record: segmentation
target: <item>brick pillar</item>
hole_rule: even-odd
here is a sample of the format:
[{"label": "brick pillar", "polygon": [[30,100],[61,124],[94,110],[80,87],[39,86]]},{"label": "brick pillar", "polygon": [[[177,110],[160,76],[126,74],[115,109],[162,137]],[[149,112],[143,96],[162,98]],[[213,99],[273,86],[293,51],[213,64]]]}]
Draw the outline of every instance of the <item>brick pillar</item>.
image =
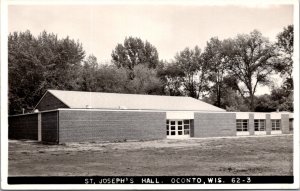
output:
[{"label": "brick pillar", "polygon": [[249,133],[250,135],[254,135],[254,115],[255,114],[251,113],[249,115]]},{"label": "brick pillar", "polygon": [[287,134],[291,133],[289,131],[289,114],[281,114],[281,124],[282,134]]},{"label": "brick pillar", "polygon": [[190,137],[194,137],[194,121],[192,118],[190,121]]},{"label": "brick pillar", "polygon": [[270,114],[266,114],[266,124],[265,122],[266,128],[266,134],[269,135],[271,134],[272,128],[271,119]]}]

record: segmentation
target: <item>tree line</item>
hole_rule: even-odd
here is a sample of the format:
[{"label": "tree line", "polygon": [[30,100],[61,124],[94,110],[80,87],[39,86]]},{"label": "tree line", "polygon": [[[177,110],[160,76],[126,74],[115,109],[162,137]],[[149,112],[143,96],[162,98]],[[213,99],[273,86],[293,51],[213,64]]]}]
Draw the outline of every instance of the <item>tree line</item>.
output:
[{"label": "tree line", "polygon": [[[127,93],[156,95],[187,96],[199,99],[230,111],[274,111],[278,109],[288,111],[293,111],[293,78],[292,74],[293,66],[293,25],[289,25],[278,34],[276,43],[271,42],[258,31],[254,30],[249,34],[240,34],[232,38],[221,40],[216,37],[210,38],[203,50],[196,46],[192,48],[188,47],[177,53],[171,61],[160,60],[156,47],[149,42],[136,37],[126,37],[123,43],[117,44],[111,55],[111,64],[100,63],[94,55],[86,56],[81,43],[69,38],[59,38],[55,34],[44,31],[36,37],[32,35],[30,31],[10,33],[8,37],[8,62],[9,94],[9,114],[21,113],[23,108],[27,111],[31,111],[47,89],[73,90],[103,92]],[[256,96],[258,85],[271,87],[271,93],[260,96]],[[269,77],[277,72],[284,81],[283,86],[279,87]]]}]

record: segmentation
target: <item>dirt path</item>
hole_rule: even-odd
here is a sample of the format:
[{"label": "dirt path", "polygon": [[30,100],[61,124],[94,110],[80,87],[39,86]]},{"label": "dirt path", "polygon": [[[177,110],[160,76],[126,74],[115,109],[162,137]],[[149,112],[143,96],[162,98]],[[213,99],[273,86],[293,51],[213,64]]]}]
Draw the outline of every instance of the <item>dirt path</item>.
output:
[{"label": "dirt path", "polygon": [[282,136],[258,137],[204,139],[174,140],[162,140],[139,142],[109,143],[75,143],[63,145],[43,145],[35,142],[25,141],[15,141],[13,140],[9,142],[9,175],[13,176],[18,175],[58,176],[79,175],[84,176],[97,175],[101,176],[128,175],[158,175],[162,176],[167,175],[213,175],[217,176],[222,175],[292,175],[293,139],[292,135],[280,135]]}]

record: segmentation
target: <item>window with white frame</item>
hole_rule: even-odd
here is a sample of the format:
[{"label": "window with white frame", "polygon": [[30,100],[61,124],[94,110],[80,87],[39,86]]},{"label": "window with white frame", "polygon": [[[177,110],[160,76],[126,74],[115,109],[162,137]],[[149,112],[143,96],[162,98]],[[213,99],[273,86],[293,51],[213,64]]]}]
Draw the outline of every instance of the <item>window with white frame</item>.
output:
[{"label": "window with white frame", "polygon": [[237,131],[248,131],[248,120],[246,119],[239,119],[237,120],[236,121],[236,127]]},{"label": "window with white frame", "polygon": [[272,130],[281,130],[281,120],[279,119],[274,120],[276,119],[272,120],[271,119],[272,125]]},{"label": "window with white frame", "polygon": [[186,120],[182,121],[184,122],[184,135],[189,135],[190,133],[190,120]]},{"label": "window with white frame", "polygon": [[174,136],[175,134],[176,136],[176,125],[175,121],[170,121],[170,135]]},{"label": "window with white frame", "polygon": [[265,131],[265,120],[261,119],[257,119],[255,120],[254,121],[254,125],[255,131]]}]

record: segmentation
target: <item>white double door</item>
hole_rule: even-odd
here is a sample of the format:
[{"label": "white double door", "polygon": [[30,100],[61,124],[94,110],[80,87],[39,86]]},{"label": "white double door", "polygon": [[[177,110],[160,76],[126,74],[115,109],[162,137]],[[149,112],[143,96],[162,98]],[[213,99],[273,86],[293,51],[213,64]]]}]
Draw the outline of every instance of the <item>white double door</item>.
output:
[{"label": "white double door", "polygon": [[175,120],[171,119],[173,120],[167,120],[166,126],[167,134],[167,138],[189,138],[190,136],[190,120]]}]

